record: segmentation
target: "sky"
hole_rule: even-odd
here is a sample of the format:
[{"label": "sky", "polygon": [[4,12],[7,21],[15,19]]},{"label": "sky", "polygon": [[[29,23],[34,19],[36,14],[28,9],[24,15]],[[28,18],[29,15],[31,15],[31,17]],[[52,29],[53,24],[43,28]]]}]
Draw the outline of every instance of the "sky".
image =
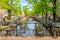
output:
[{"label": "sky", "polygon": [[[23,8],[23,6],[29,5],[28,4],[26,0],[21,0],[21,8]],[[29,8],[30,12],[32,9],[33,8]],[[28,7],[29,7],[30,6],[28,6]]]},{"label": "sky", "polygon": [[27,3],[26,0],[21,0],[21,6],[25,6],[29,3]]}]

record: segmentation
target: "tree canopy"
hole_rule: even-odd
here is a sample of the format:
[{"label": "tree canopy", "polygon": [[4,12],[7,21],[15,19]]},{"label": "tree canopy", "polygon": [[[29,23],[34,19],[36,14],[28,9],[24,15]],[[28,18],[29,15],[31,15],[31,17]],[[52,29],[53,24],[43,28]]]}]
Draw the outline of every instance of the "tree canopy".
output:
[{"label": "tree canopy", "polygon": [[10,17],[12,12],[12,10],[15,15],[17,15],[20,11],[21,13],[20,8],[21,10],[20,5],[20,0],[0,0],[0,8],[3,9],[7,9],[8,13],[9,18]]},{"label": "tree canopy", "polygon": [[50,0],[27,0],[29,4],[32,4],[32,7],[34,11],[34,15],[35,14],[39,13],[38,14],[46,13],[46,10],[48,12],[52,12],[53,7],[51,6],[49,6]]}]

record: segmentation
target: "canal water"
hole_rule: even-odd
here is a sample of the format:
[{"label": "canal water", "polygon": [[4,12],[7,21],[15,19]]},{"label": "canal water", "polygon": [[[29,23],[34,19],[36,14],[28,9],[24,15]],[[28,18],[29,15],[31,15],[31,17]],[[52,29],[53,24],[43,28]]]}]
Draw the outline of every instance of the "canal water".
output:
[{"label": "canal water", "polygon": [[[15,30],[15,35],[18,34],[16,35],[27,36],[35,36],[35,29],[38,25],[39,23],[37,21],[33,21],[33,19],[31,17],[28,21],[24,22],[22,22],[22,27],[25,23],[26,26],[27,27],[20,30],[19,31],[18,29],[20,29],[19,26],[17,26],[17,32]],[[20,32],[20,33],[19,34],[19,32]]]}]

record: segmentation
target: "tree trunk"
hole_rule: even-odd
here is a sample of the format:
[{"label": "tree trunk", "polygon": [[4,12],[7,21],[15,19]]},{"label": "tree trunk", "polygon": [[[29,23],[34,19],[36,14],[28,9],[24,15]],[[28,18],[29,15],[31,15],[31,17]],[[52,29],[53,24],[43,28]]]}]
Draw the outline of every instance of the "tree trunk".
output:
[{"label": "tree trunk", "polygon": [[47,11],[47,3],[45,3],[46,7],[45,18],[46,16],[46,23],[47,21],[48,14]]},{"label": "tree trunk", "polygon": [[45,13],[46,19],[46,23],[47,21],[48,15],[47,11],[47,7],[46,10],[46,15]]},{"label": "tree trunk", "polygon": [[56,18],[56,0],[53,1],[53,7],[54,5],[53,10],[53,22],[55,22]]},{"label": "tree trunk", "polygon": [[11,18],[11,10],[8,10],[8,20],[12,19]]}]

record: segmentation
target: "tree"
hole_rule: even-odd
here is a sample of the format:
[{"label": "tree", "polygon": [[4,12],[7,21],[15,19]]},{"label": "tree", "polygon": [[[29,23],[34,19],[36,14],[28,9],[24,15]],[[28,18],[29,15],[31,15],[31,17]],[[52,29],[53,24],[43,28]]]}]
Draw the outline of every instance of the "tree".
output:
[{"label": "tree", "polygon": [[24,6],[23,8],[24,12],[26,15],[27,16],[28,16],[32,15],[30,10],[29,10],[28,6]]},{"label": "tree", "polygon": [[53,1],[53,7],[54,5],[53,10],[53,19],[55,23],[56,15],[56,0]]},{"label": "tree", "polygon": [[56,10],[57,12],[56,7],[57,7],[56,4],[57,1],[55,0],[50,0],[53,4],[53,10],[52,8],[53,14],[53,22],[55,22],[56,18]]},{"label": "tree", "polygon": [[46,15],[50,12],[52,12],[53,7],[49,6],[49,4],[50,0],[28,0],[28,3],[34,5],[32,7],[34,11],[34,14],[45,14],[46,16],[46,22],[47,20],[47,16],[49,15]]},{"label": "tree", "polygon": [[18,12],[19,9],[20,11],[20,3],[19,5],[20,1],[21,0],[0,0],[0,5],[1,7],[0,8],[7,9],[8,13],[8,16],[10,20],[11,18],[11,13],[13,10],[15,14],[16,10]]}]

